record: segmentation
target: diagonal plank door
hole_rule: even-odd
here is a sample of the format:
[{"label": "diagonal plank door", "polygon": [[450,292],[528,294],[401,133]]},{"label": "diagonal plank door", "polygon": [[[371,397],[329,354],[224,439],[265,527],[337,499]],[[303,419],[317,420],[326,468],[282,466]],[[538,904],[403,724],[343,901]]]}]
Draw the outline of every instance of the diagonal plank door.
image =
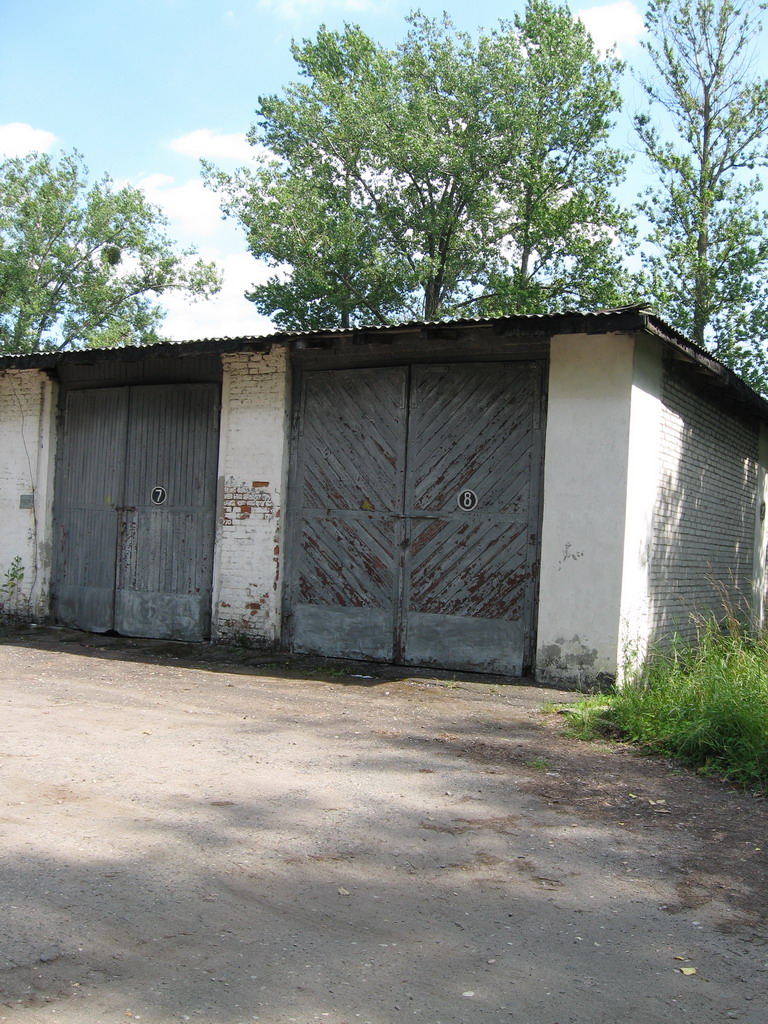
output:
[{"label": "diagonal plank door", "polygon": [[295,651],[519,675],[529,663],[533,637],[537,542],[541,374],[539,364],[519,362],[316,371],[305,374],[300,415],[301,433],[294,493],[300,506],[294,524],[292,584],[288,594]]},{"label": "diagonal plank door", "polygon": [[401,515],[405,445],[407,368],[307,372],[303,378],[302,430],[296,490],[299,507],[293,559],[295,567],[292,600],[294,649],[301,652],[382,660],[393,660],[403,522]]},{"label": "diagonal plank door", "polygon": [[541,388],[538,365],[529,363],[416,366],[412,372],[405,516],[409,524],[405,560],[403,662],[519,675],[525,668],[534,622],[538,474],[534,469]]}]

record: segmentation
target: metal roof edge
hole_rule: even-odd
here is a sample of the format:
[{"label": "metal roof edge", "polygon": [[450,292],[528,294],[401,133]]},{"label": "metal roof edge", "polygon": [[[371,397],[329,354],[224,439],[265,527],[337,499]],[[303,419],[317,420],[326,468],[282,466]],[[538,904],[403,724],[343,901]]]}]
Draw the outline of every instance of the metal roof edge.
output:
[{"label": "metal roof edge", "polygon": [[730,392],[732,397],[737,403],[768,422],[768,400],[756,391],[727,366],[660,317],[649,311],[645,311],[642,315],[645,321],[645,328],[647,332],[657,337],[675,351],[677,355],[694,364],[706,374],[710,381],[718,390]]},{"label": "metal roof edge", "polygon": [[273,341],[274,335],[259,336],[243,336],[235,338],[209,338],[190,341],[160,343],[151,345],[135,345],[110,348],[91,348],[0,356],[0,369],[50,369],[61,363],[90,363],[103,360],[114,360],[134,361],[154,357],[191,355],[226,352],[267,349]]}]

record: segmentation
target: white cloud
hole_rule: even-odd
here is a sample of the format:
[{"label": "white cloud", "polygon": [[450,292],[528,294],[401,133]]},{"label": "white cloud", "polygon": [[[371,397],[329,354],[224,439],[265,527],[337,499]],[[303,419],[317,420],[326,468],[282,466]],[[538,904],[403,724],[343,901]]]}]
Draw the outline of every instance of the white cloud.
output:
[{"label": "white cloud", "polygon": [[172,140],[169,144],[170,148],[180,154],[200,159],[222,160],[240,162],[247,162],[262,154],[259,147],[254,147],[249,144],[244,133],[216,133],[208,129],[198,129]]},{"label": "white cloud", "polygon": [[646,31],[642,14],[631,0],[617,0],[617,2],[578,10],[575,15],[584,25],[591,35],[598,50],[604,52],[615,46],[620,54],[624,49],[636,46]]},{"label": "white cloud", "polygon": [[58,140],[54,134],[46,130],[36,129],[26,123],[14,122],[0,125],[0,156],[7,158],[25,156],[33,152],[48,152]]},{"label": "white cloud", "polygon": [[272,11],[280,17],[292,20],[297,20],[312,15],[321,15],[331,11],[342,11],[352,13],[358,13],[375,9],[380,5],[374,0],[260,0],[259,6],[263,9]]},{"label": "white cloud", "polygon": [[247,253],[223,255],[216,249],[207,249],[200,254],[205,260],[214,260],[223,272],[224,280],[221,292],[211,300],[193,302],[181,295],[164,296],[161,303],[169,313],[161,329],[162,333],[177,341],[248,335],[260,336],[275,331],[270,321],[256,311],[256,307],[243,296],[256,283],[262,282],[273,272]]},{"label": "white cloud", "polygon": [[201,179],[192,179],[179,183],[169,175],[157,173],[144,178],[137,183],[150,201],[160,207],[169,219],[171,236],[183,245],[194,243],[201,259],[214,262],[223,275],[223,288],[213,299],[194,302],[180,294],[164,295],[160,303],[169,312],[161,330],[166,335],[178,341],[215,337],[265,334],[274,331],[269,319],[257,313],[255,306],[244,298],[244,292],[267,278],[271,271],[247,252],[246,244],[241,232],[232,221],[222,221],[218,197],[203,185]]},{"label": "white cloud", "polygon": [[174,178],[168,175],[157,173],[143,178],[138,182],[138,186],[145,194],[148,200],[161,208],[170,220],[174,234],[178,236],[187,236],[191,238],[209,238],[216,234],[221,224],[221,213],[217,196],[210,190],[206,188],[201,179],[192,179],[177,185]]}]

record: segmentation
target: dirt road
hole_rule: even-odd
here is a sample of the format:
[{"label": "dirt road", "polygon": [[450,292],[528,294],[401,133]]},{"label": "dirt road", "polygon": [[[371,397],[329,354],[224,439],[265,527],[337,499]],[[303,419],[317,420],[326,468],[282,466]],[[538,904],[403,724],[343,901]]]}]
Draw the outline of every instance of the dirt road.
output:
[{"label": "dirt road", "polygon": [[768,1019],[767,802],[617,746],[591,746],[561,737],[559,716],[541,714],[541,702],[573,695],[488,683],[412,678],[365,666],[320,666],[235,652],[41,630],[7,634],[0,646],[0,887],[0,1022],[79,1024],[202,1022],[209,1024],[401,1024],[547,1024],[731,1020],[762,1024]]}]

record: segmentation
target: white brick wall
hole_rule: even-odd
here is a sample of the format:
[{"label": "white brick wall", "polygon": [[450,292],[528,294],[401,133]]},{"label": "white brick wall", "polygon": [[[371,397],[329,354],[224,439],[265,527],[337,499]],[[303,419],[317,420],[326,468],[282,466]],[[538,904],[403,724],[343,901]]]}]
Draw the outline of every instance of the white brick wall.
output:
[{"label": "white brick wall", "polygon": [[655,635],[659,639],[675,631],[692,640],[695,635],[695,617],[711,612],[723,617],[724,601],[748,616],[752,593],[759,432],[757,426],[721,409],[677,377],[665,372],[662,390],[663,411],[661,424],[659,489],[654,514],[650,600]]},{"label": "white brick wall", "polygon": [[213,634],[215,639],[242,639],[255,644],[272,645],[279,639],[280,624],[282,543],[282,521],[287,463],[288,411],[288,372],[284,348],[265,353],[239,353],[223,356],[222,410],[219,473],[219,501],[214,574]]},{"label": "white brick wall", "polygon": [[[27,370],[19,371],[0,371],[0,586],[8,579],[7,574],[15,558],[20,558],[25,576],[13,594],[0,593],[0,606],[7,613],[36,617],[47,614],[50,571],[50,537],[53,461],[54,388],[46,376],[38,371]],[[29,508],[21,508],[22,494],[33,505]]]},{"label": "white brick wall", "polygon": [[663,361],[660,340],[641,335],[635,341],[628,453],[628,468],[624,536],[624,560],[622,576],[621,625],[617,680],[621,681],[646,658],[653,639],[654,625],[651,612],[651,585],[650,576],[660,469],[660,450],[661,428],[664,411],[662,400]]}]

